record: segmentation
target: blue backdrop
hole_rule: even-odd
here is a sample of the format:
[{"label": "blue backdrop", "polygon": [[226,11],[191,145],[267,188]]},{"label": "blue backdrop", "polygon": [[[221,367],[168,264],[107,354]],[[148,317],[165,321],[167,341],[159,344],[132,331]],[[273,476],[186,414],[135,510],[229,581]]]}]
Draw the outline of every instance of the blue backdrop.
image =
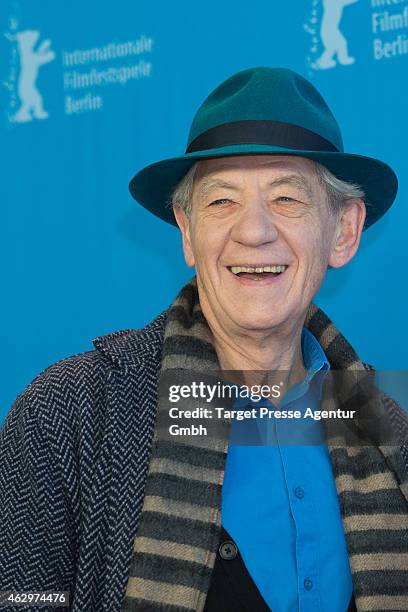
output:
[{"label": "blue backdrop", "polygon": [[382,369],[407,369],[406,282],[407,173],[406,138],[406,72],[408,65],[408,3],[404,0],[298,0],[286,3],[269,0],[193,3],[189,1],[135,0],[108,1],[2,0],[0,11],[2,34],[0,38],[2,180],[0,257],[2,285],[0,355],[1,362],[0,419],[4,417],[13,399],[42,369],[60,358],[92,348],[91,338],[118,329],[142,326],[168,306],[192,272],[184,265],[178,231],[147,213],[131,199],[126,186],[135,171],[148,163],[183,152],[192,115],[211,89],[236,71],[257,65],[286,66],[304,74],[318,87],[331,106],[342,127],[347,150],[378,157],[390,163],[400,178],[399,198],[389,214],[365,234],[358,255],[346,268],[330,272],[316,300],[354,345],[361,357]]}]

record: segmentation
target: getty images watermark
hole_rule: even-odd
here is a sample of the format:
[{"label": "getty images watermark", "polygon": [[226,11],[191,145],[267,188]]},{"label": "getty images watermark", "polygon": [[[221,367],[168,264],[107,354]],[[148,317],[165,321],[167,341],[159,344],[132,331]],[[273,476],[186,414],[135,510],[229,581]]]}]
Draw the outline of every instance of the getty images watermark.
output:
[{"label": "getty images watermark", "polygon": [[156,435],[173,443],[201,445],[211,440],[229,440],[229,444],[254,445],[315,445],[325,443],[329,438],[343,436],[349,445],[363,445],[369,438],[383,444],[398,443],[390,425],[383,393],[376,384],[373,375],[368,372],[320,371],[300,382],[289,381],[288,373],[238,372],[208,372],[203,375],[185,370],[171,370],[163,372],[160,379]]},{"label": "getty images watermark", "polygon": [[[310,406],[303,406],[300,401],[290,403],[291,408],[279,408],[273,405],[272,400],[280,399],[282,395],[282,385],[233,385],[220,383],[212,384],[193,381],[189,384],[174,384],[169,386],[169,402],[178,404],[183,400],[193,399],[200,400],[205,404],[212,403],[216,400],[232,400],[234,404],[243,405],[247,404],[248,408],[231,408],[223,406],[216,406],[209,408],[204,405],[193,408],[188,408],[177,406],[169,407],[169,418],[175,422],[169,425],[169,434],[173,436],[181,436],[208,435],[208,428],[201,423],[198,425],[193,422],[213,419],[242,421],[249,420],[259,420],[311,419],[318,421],[325,418],[338,419],[353,419],[357,410],[344,410],[340,408],[329,410],[314,409]],[[190,425],[180,425],[181,421],[189,421]],[[262,401],[267,399],[269,406]]]}]

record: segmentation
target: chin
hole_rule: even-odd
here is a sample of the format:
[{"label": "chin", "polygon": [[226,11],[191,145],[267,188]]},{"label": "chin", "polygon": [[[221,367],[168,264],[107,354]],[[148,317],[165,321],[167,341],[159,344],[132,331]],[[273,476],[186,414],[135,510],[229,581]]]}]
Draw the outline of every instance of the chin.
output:
[{"label": "chin", "polygon": [[259,316],[243,317],[241,316],[231,317],[234,322],[238,327],[253,331],[260,331],[271,330],[277,327],[285,321],[284,317],[278,317],[276,316],[272,317],[270,312],[263,316]]}]

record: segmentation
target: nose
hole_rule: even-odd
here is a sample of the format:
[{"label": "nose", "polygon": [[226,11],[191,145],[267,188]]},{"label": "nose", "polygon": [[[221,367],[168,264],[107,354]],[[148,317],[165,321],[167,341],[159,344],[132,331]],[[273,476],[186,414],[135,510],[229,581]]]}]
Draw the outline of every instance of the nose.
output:
[{"label": "nose", "polygon": [[257,247],[277,240],[278,232],[273,213],[268,208],[267,204],[259,193],[251,195],[251,196],[239,212],[231,231],[231,239],[246,246]]}]

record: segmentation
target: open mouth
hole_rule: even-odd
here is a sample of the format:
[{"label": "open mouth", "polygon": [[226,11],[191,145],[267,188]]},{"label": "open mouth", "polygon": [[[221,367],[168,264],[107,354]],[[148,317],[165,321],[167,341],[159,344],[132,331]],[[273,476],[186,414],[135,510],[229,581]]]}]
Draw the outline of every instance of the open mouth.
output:
[{"label": "open mouth", "polygon": [[277,277],[283,274],[288,267],[289,266],[281,264],[277,265],[272,265],[251,267],[249,266],[228,266],[229,271],[237,277],[243,279],[248,279],[254,281],[260,281]]}]

